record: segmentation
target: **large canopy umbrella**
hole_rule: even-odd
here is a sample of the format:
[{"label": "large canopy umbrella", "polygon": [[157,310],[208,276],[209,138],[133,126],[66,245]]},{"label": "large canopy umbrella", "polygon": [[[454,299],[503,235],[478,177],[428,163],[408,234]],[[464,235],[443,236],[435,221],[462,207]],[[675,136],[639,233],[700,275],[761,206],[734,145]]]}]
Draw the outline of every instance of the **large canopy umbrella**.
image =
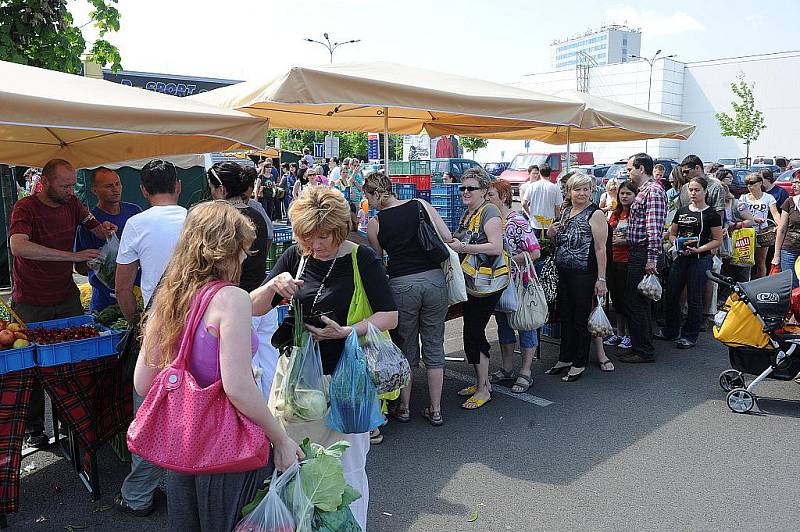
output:
[{"label": "large canopy umbrella", "polygon": [[[475,128],[495,126],[507,131],[510,125],[523,124],[527,127],[550,125],[575,125],[578,121],[582,103],[506,85],[387,62],[371,62],[294,68],[272,79],[249,81],[192,96],[187,99],[245,112],[270,119],[270,127],[328,131],[381,131],[385,133],[416,134],[423,132],[456,133],[455,127]],[[385,142],[385,156],[388,160],[388,146]],[[447,125],[437,130],[438,123]]]},{"label": "large canopy umbrella", "polygon": [[0,159],[0,163],[34,166],[41,166],[50,158],[64,158],[77,167],[88,167],[106,162],[174,154],[196,153],[265,147],[268,122],[263,119],[197,102],[105,81],[0,61]]}]

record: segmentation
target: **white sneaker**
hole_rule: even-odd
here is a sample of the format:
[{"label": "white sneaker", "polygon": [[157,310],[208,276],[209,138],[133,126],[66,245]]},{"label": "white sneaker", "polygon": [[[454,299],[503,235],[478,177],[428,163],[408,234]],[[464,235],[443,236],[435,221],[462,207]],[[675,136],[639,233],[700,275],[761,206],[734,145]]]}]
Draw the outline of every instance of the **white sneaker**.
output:
[{"label": "white sneaker", "polygon": [[632,343],[630,337],[628,336],[624,336],[618,345],[621,349],[629,349],[632,347]]}]

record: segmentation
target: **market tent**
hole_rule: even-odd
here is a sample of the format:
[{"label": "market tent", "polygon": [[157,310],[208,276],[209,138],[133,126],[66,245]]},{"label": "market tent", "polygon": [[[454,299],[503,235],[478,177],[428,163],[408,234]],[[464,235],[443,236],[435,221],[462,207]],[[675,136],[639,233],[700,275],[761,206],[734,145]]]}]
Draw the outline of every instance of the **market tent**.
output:
[{"label": "market tent", "polygon": [[500,126],[489,125],[480,129],[448,124],[437,125],[429,134],[436,136],[441,133],[437,128],[441,127],[443,132],[503,139],[530,139],[558,145],[567,144],[571,142],[612,142],[661,138],[685,140],[694,132],[696,126],[607,98],[597,96],[577,91],[568,90],[555,93],[554,96],[581,104],[582,108],[578,119],[575,124],[530,126],[520,122],[516,124],[509,122]]},{"label": "market tent", "polygon": [[110,82],[0,61],[0,158],[0,163],[41,167],[47,160],[57,157],[68,160],[76,167],[85,167],[106,162],[171,154],[200,153],[237,149],[264,148],[268,121],[241,113],[221,109],[198,102]]},{"label": "market tent", "polygon": [[509,121],[517,121],[528,126],[576,123],[583,104],[502,84],[386,62],[370,62],[294,68],[272,79],[249,81],[192,96],[186,99],[212,104],[227,109],[237,109],[253,115],[269,118],[271,127],[327,131],[359,131],[416,134],[441,122],[450,125],[477,126],[505,125]]}]

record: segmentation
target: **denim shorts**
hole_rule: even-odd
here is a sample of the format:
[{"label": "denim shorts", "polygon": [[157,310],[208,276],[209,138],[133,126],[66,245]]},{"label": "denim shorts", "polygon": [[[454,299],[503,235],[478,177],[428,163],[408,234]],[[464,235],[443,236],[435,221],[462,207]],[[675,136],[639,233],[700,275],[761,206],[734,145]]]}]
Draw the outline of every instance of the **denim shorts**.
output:
[{"label": "denim shorts", "polygon": [[496,311],[494,314],[497,325],[497,329],[500,345],[516,344],[516,333],[518,332],[520,344],[521,348],[533,348],[538,346],[538,336],[536,330],[531,331],[515,331],[509,326],[507,314],[503,312]]}]

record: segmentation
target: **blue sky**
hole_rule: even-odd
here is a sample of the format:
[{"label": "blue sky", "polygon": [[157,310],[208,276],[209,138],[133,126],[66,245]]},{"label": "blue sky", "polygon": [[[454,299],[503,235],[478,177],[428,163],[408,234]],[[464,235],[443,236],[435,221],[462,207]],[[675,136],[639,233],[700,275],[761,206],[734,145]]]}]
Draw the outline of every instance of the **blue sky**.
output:
[{"label": "blue sky", "polygon": [[[333,40],[363,39],[361,43],[344,46],[336,51],[335,62],[386,60],[504,82],[518,81],[523,74],[550,70],[550,42],[603,24],[624,23],[642,29],[642,54],[649,55],[661,48],[664,55],[677,54],[679,60],[690,61],[799,49],[798,30],[791,30],[790,21],[800,20],[800,2],[768,0],[642,2],[483,0],[464,1],[424,0],[385,1],[369,0],[227,0],[223,1],[119,0],[122,30],[109,38],[121,49],[124,69],[223,78],[246,79],[269,76],[293,65],[326,63],[329,57],[324,47],[302,41],[304,37],[321,38],[323,32],[329,32]],[[88,20],[88,3],[84,0],[69,0],[78,25]],[[85,37],[94,38],[90,30]]]}]

